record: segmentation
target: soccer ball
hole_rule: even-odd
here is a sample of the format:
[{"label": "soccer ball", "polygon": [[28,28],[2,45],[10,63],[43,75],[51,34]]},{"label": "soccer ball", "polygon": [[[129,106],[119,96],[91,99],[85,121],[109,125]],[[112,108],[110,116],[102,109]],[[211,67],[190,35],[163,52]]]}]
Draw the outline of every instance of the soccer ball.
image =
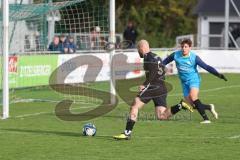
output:
[{"label": "soccer ball", "polygon": [[91,123],[88,123],[84,125],[82,131],[84,136],[95,136],[96,134],[97,129],[96,129],[95,125]]}]

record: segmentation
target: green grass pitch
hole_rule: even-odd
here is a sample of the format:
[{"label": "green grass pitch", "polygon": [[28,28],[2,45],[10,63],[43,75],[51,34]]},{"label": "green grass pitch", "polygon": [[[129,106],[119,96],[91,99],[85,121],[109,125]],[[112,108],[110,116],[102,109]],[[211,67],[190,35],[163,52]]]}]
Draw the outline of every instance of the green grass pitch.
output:
[{"label": "green grass pitch", "polygon": [[[154,111],[153,102],[147,105],[140,111],[139,120],[136,124],[133,132],[132,139],[128,141],[117,141],[112,139],[112,135],[121,133],[125,127],[125,119],[129,108],[121,99],[118,106],[111,112],[101,117],[84,122],[69,122],[60,120],[55,116],[54,111],[56,101],[63,97],[47,89],[23,90],[15,91],[12,97],[18,100],[29,98],[36,99],[40,97],[43,99],[53,98],[51,102],[46,101],[24,102],[12,103],[10,107],[10,118],[6,120],[0,120],[0,160],[73,160],[118,160],[122,159],[147,160],[205,160],[222,159],[230,160],[239,159],[240,155],[239,149],[240,147],[240,74],[226,74],[228,81],[226,82],[215,77],[209,74],[202,74],[202,82],[200,94],[201,100],[206,103],[214,103],[219,114],[219,120],[214,120],[211,114],[208,113],[213,123],[204,125],[199,123],[201,119],[196,110],[193,114],[183,111],[168,121],[160,121],[153,119]],[[168,100],[168,106],[175,105],[181,98],[181,88],[177,76],[168,76],[167,81],[173,84],[173,90],[169,93]],[[91,122],[95,124],[97,128],[97,135],[94,137],[81,137],[82,127],[86,122]],[[90,109],[96,104],[74,104],[75,109],[74,112],[83,112]]]}]

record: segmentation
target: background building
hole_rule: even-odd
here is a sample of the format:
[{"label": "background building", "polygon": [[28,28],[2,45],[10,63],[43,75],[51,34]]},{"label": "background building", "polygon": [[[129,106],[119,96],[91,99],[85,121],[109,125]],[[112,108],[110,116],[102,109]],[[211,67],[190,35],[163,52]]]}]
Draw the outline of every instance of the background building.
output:
[{"label": "background building", "polygon": [[[196,8],[195,13],[197,13],[198,17],[198,47],[204,48],[215,47],[224,47],[224,33],[225,11],[225,0],[199,0]],[[230,2],[229,17],[229,30],[231,33],[235,41],[237,42],[238,46],[240,46],[240,18],[237,13],[232,4]],[[238,0],[233,0],[236,6],[240,11],[240,1]],[[229,47],[233,47],[236,48],[236,47],[231,39],[229,39]]]}]

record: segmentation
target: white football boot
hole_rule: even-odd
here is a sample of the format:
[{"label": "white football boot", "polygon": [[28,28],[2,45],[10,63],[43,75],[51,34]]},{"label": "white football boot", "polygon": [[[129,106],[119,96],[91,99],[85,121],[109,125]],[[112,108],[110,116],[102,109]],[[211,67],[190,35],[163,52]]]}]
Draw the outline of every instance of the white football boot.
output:
[{"label": "white football boot", "polygon": [[210,111],[216,120],[217,118],[218,120],[218,114],[215,109],[215,106],[212,104],[210,104]]},{"label": "white football boot", "polygon": [[212,122],[209,120],[205,120],[201,122],[199,123],[201,124],[210,124]]}]

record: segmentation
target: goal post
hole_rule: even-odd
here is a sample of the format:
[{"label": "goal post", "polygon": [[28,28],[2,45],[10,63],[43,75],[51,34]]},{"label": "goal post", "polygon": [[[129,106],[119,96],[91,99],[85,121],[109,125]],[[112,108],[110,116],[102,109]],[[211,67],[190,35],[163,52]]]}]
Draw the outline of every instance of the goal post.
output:
[{"label": "goal post", "polygon": [[9,117],[9,88],[8,71],[8,63],[9,45],[8,33],[9,29],[9,5],[8,0],[3,0],[2,3],[2,8],[3,14],[2,12],[3,18],[3,22],[2,29],[3,27],[2,34],[2,52],[3,62],[2,69],[3,67],[2,86],[3,93],[2,97],[3,107],[2,119],[5,119]]},{"label": "goal post", "polygon": [[[115,0],[109,0],[110,2],[109,16],[110,18],[110,26],[109,39],[110,43],[115,44],[116,40],[115,39]],[[110,79],[111,77],[110,82],[110,86],[111,100],[111,104],[117,103],[116,102],[116,98],[115,81],[115,73],[114,68],[112,64],[112,60],[115,53],[115,49],[114,49],[110,51],[110,67],[111,71],[110,72],[111,74]]]}]

